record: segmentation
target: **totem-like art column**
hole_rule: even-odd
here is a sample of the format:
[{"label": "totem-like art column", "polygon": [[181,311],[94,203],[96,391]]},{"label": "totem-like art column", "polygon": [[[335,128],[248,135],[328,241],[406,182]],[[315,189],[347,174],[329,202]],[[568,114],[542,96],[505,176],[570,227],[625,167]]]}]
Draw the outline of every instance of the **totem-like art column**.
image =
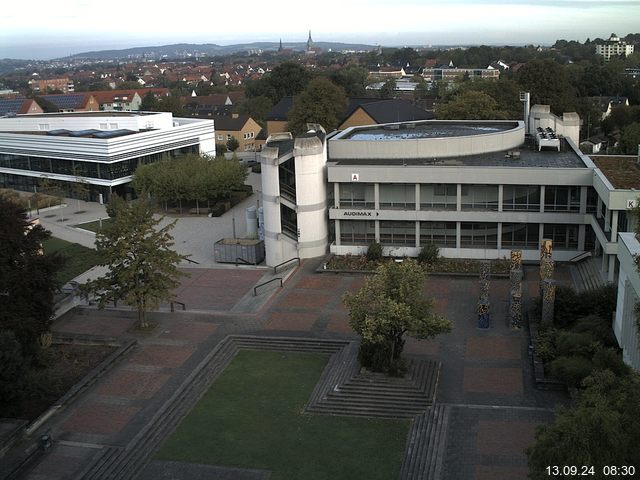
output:
[{"label": "totem-like art column", "polygon": [[480,265],[480,280],[479,278],[480,291],[479,298],[476,309],[477,317],[477,326],[484,329],[489,328],[490,322],[490,313],[489,290],[490,266],[490,262],[482,262]]},{"label": "totem-like art column", "polygon": [[512,328],[517,329],[521,328],[522,322],[522,281],[523,277],[522,258],[522,250],[511,250],[511,256],[510,279],[511,286],[510,293],[510,306],[509,310],[510,326]]},{"label": "totem-like art column", "polygon": [[542,314],[541,319],[542,323],[553,323],[555,295],[556,285],[553,279],[554,267],[554,261],[552,260],[553,244],[551,239],[543,239],[541,243],[540,272],[540,294],[542,306]]}]

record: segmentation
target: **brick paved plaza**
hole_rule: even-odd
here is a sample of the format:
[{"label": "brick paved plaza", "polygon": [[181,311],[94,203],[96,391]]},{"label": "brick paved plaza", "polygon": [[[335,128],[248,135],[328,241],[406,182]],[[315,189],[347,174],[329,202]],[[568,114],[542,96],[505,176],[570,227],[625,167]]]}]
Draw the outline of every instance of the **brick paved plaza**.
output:
[{"label": "brick paved plaza", "polygon": [[[138,343],[134,350],[69,406],[50,420],[46,426],[56,441],[53,449],[34,468],[28,478],[43,480],[74,478],[104,448],[124,449],[135,435],[144,427],[200,362],[229,334],[249,334],[336,339],[356,339],[348,323],[348,313],[341,303],[343,292],[356,290],[362,285],[363,275],[315,274],[319,259],[306,262],[286,280],[285,287],[262,294],[274,296],[255,312],[239,314],[232,311],[263,277],[265,270],[244,269],[190,269],[191,275],[178,290],[179,299],[187,304],[187,312],[159,312],[149,315],[159,325],[149,334],[134,333],[135,313],[121,309],[115,310],[76,309],[54,323],[54,331],[137,339]],[[567,401],[562,395],[534,390],[525,332],[509,330],[506,320],[508,280],[498,279],[490,281],[491,327],[487,330],[476,329],[474,310],[479,289],[477,279],[466,277],[432,276],[425,283],[425,294],[433,298],[436,310],[454,321],[454,331],[428,342],[407,338],[405,354],[419,358],[439,360],[442,364],[436,402],[451,405],[451,414],[444,437],[445,445],[442,478],[451,480],[524,479],[527,473],[526,457],[523,451],[533,440],[536,425],[553,420],[553,406]],[[528,301],[537,291],[537,272],[532,268],[526,271],[524,291]]]}]

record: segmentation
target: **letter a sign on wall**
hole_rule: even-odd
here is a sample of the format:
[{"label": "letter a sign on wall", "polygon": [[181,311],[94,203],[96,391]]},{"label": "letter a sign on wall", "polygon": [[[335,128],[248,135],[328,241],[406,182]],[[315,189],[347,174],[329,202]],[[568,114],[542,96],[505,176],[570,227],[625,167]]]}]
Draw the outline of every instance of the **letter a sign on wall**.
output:
[{"label": "letter a sign on wall", "polygon": [[352,182],[356,182],[359,181],[359,174],[357,173],[352,173],[351,176],[351,180]]}]

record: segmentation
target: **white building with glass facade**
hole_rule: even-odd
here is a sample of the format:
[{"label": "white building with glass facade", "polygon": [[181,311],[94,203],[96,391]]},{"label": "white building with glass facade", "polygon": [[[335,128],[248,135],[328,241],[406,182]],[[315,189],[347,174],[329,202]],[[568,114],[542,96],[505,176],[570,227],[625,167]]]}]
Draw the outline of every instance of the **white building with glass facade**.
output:
[{"label": "white building with glass facade", "polygon": [[[328,135],[312,132],[317,159],[311,172],[305,159],[309,154],[300,139],[271,137],[267,143],[268,156],[262,155],[267,262],[272,265],[296,256],[316,256],[328,251],[339,255],[363,253],[373,241],[382,243],[387,256],[416,256],[424,245],[436,244],[444,257],[488,259],[508,257],[510,249],[521,249],[525,260],[538,260],[540,240],[548,237],[554,241],[554,259],[565,262],[586,251],[602,258],[602,270],[612,282],[616,277],[617,232],[629,230],[628,198],[631,190],[614,186],[603,170],[577,149],[579,118],[574,113],[556,117],[544,106],[533,106],[527,126],[521,121],[424,121],[353,127]],[[300,220],[311,215],[314,221]]]},{"label": "white building with glass facade", "polygon": [[0,118],[0,187],[35,191],[44,180],[57,183],[63,189],[80,178],[89,186],[92,200],[97,201],[101,195],[105,202],[113,192],[125,197],[131,192],[128,185],[137,166],[188,153],[195,153],[215,155],[214,121],[188,118],[174,118],[171,113],[139,112],[77,112],[27,115]]}]

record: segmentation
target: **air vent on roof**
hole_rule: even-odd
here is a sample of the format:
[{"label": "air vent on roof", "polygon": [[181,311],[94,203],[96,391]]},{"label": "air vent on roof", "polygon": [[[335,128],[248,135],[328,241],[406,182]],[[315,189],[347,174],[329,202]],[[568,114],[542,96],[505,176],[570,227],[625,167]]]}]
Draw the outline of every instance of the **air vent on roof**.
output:
[{"label": "air vent on roof", "polygon": [[397,124],[390,124],[392,125],[388,125],[384,126],[384,129],[389,130],[399,130],[399,125]]}]

